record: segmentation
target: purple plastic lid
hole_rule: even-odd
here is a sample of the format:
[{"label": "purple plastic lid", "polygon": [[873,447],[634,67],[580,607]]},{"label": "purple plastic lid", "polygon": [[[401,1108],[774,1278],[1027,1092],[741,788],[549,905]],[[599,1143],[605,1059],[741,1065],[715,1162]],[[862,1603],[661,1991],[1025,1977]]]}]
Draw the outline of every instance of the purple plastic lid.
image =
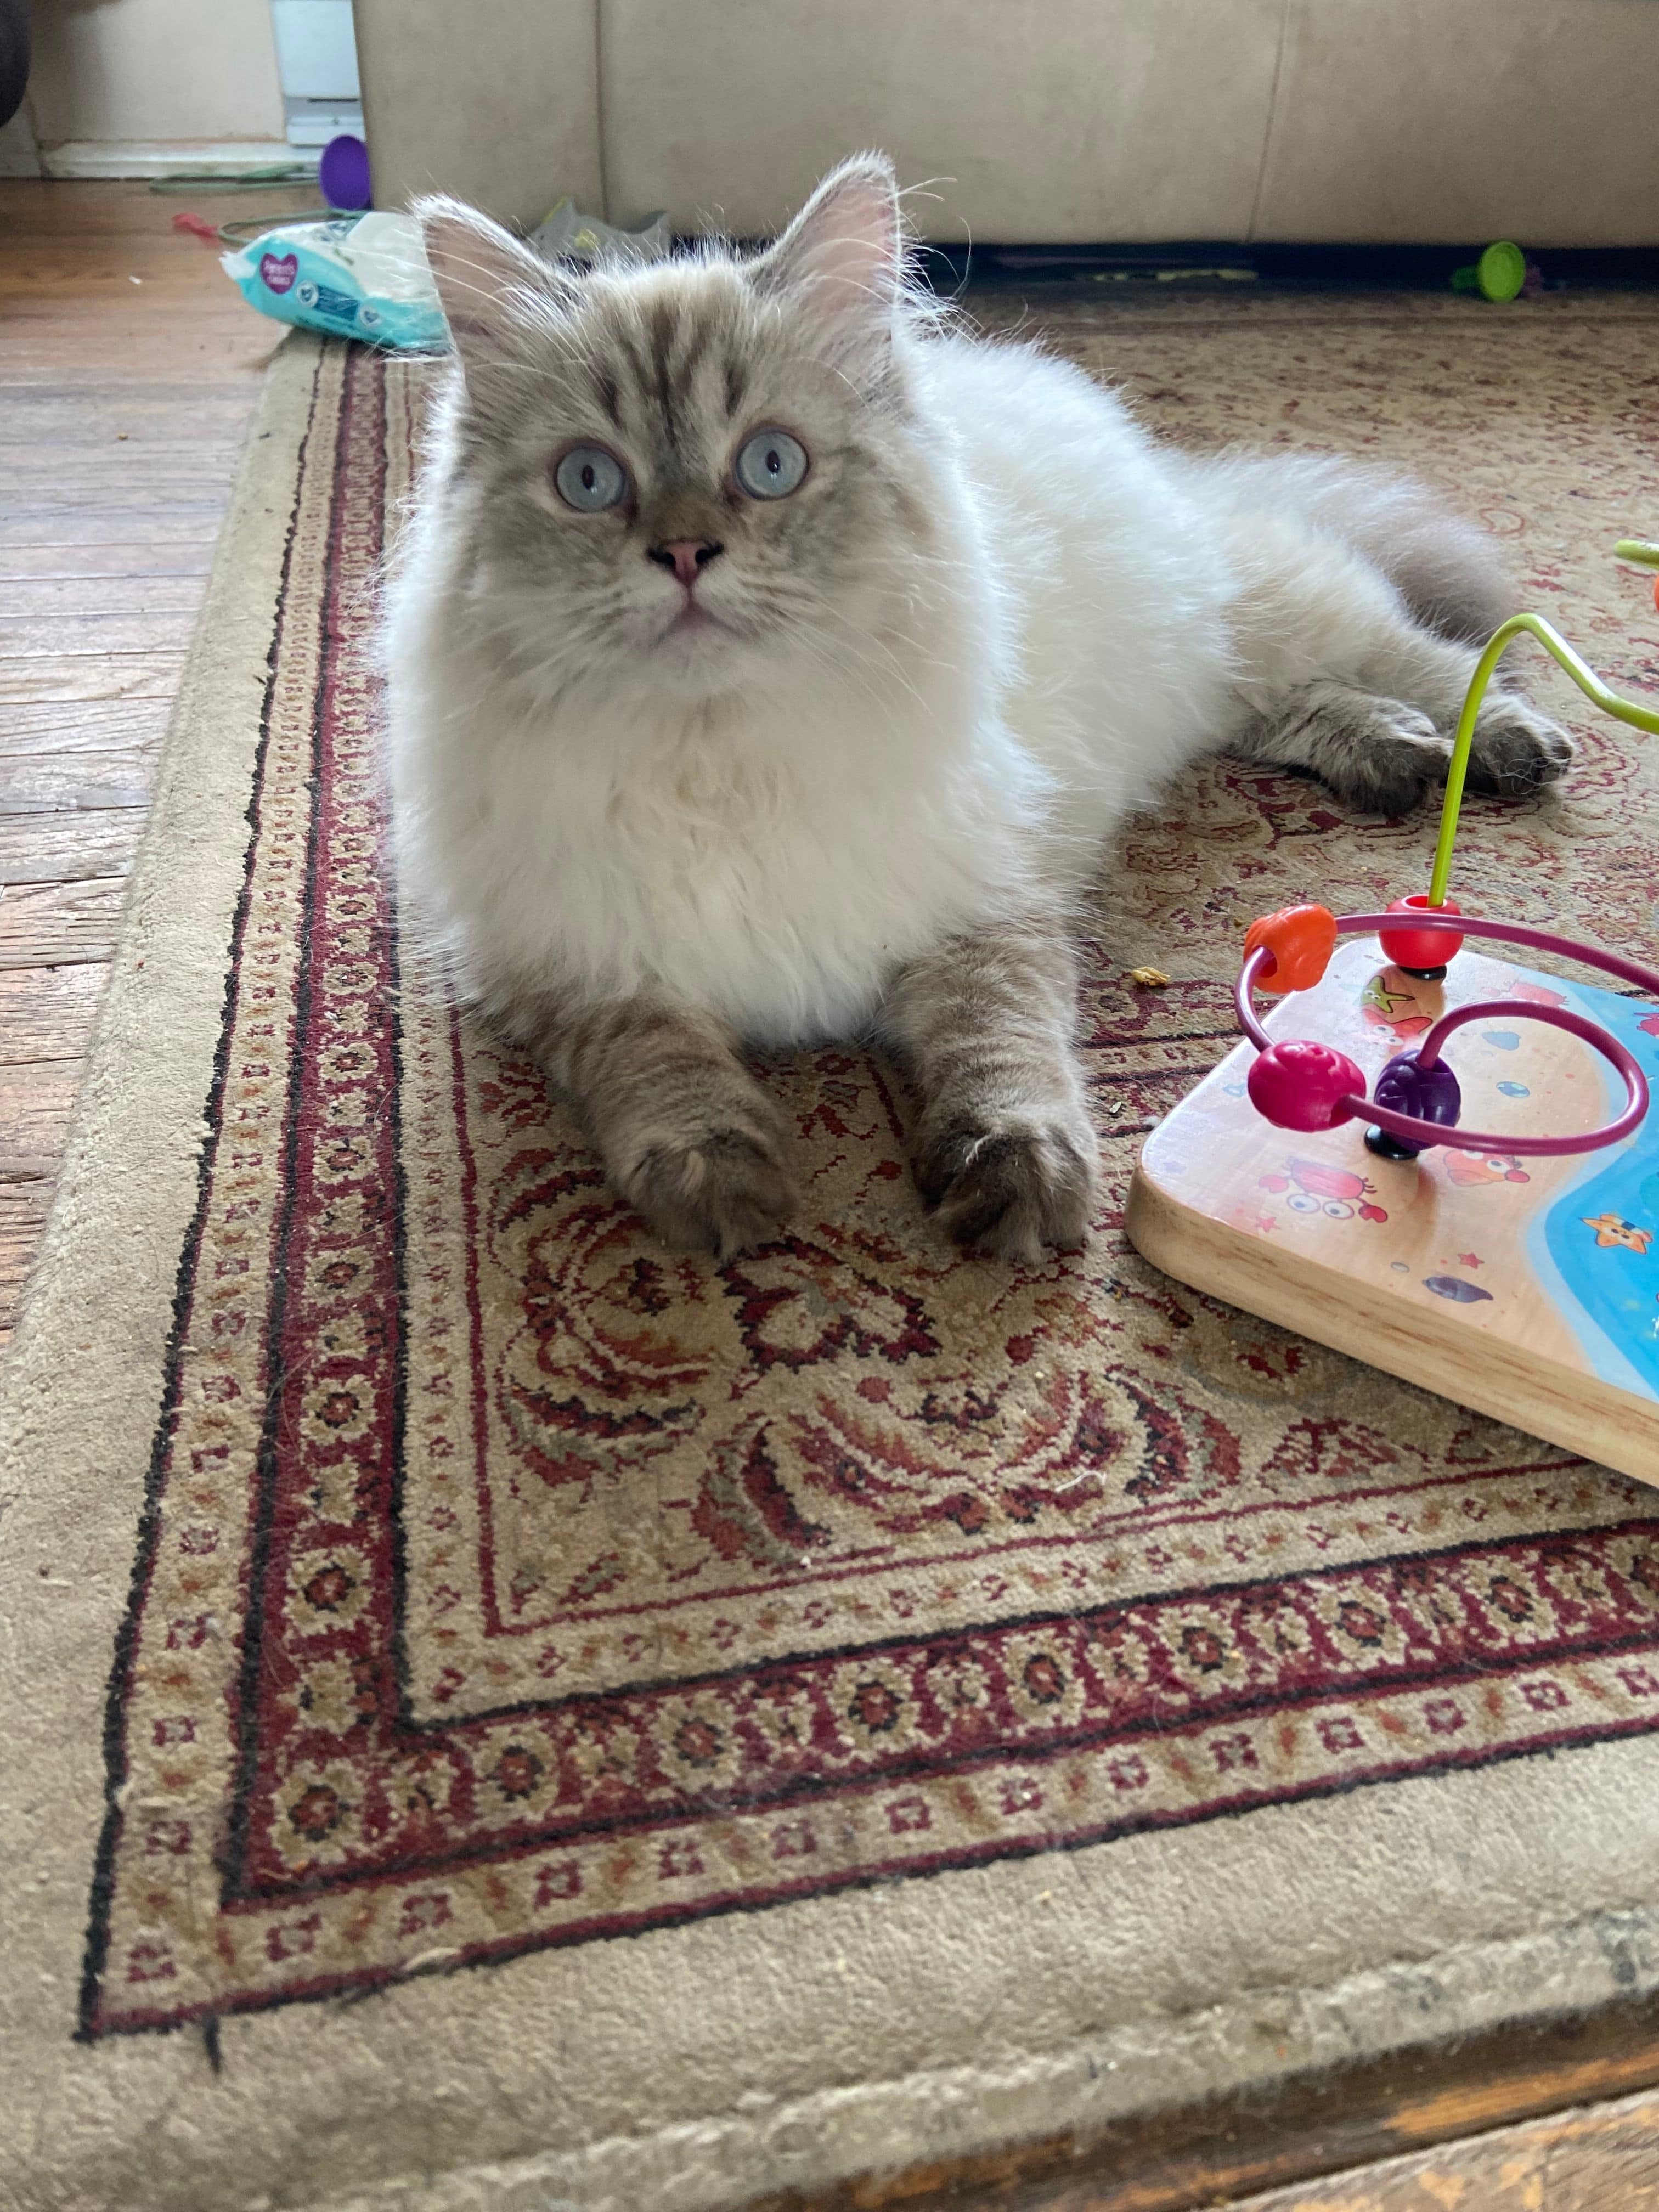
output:
[{"label": "purple plastic lid", "polygon": [[330,207],[342,212],[367,210],[373,202],[368,149],[362,140],[351,134],[342,134],[331,140],[323,149],[319,163],[319,185]]}]

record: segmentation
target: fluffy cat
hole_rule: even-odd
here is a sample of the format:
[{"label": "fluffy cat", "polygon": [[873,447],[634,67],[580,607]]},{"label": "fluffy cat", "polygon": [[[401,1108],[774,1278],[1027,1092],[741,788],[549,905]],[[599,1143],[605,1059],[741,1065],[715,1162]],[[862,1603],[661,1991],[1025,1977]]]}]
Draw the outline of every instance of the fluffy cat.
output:
[{"label": "fluffy cat", "polygon": [[[665,1238],[726,1255],[775,1233],[793,1203],[788,1130],[740,1048],[866,1034],[901,1056],[921,1099],[911,1146],[917,1184],[951,1239],[1024,1260],[1085,1237],[1098,1151],[1073,1049],[1074,975],[1066,920],[1114,829],[1185,762],[1210,749],[1311,770],[1355,805],[1393,813],[1442,776],[1474,649],[1509,605],[1488,543],[1415,488],[1318,459],[1237,456],[1200,461],[1156,444],[1109,391],[1036,349],[962,336],[908,284],[892,170],[865,156],[836,169],[775,246],[748,259],[717,246],[659,265],[569,276],[457,202],[429,199],[417,211],[457,348],[388,595],[385,641],[394,839],[403,897],[446,946],[467,990],[535,1053],[568,1095],[617,1186]],[[1472,776],[1482,789],[1523,793],[1563,773],[1571,742],[1522,696],[1498,687],[1480,714]]]}]

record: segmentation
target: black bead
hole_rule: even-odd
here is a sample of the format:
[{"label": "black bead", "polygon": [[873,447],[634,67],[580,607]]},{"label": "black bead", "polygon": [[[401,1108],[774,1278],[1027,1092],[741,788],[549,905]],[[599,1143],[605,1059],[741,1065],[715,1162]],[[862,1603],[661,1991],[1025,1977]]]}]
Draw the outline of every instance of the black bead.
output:
[{"label": "black bead", "polygon": [[1376,1126],[1372,1126],[1367,1131],[1364,1140],[1368,1150],[1378,1158],[1395,1161],[1404,1161],[1417,1158],[1425,1147],[1397,1137]]}]

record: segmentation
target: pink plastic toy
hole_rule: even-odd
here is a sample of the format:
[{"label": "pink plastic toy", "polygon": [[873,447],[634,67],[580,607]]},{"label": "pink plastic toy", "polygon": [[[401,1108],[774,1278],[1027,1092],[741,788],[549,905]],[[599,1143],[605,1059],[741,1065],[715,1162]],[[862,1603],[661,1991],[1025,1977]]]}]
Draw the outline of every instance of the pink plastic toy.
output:
[{"label": "pink plastic toy", "polygon": [[1351,1117],[1354,1096],[1364,1097],[1364,1074],[1347,1055],[1316,1041],[1302,1039],[1267,1043],[1252,1066],[1247,1079],[1248,1094],[1259,1112],[1277,1126],[1306,1132],[1329,1128]]}]

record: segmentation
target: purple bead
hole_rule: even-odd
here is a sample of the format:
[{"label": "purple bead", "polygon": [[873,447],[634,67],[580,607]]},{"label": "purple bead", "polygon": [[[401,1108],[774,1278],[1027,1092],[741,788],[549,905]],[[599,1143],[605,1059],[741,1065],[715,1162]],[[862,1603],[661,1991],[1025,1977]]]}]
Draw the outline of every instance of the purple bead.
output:
[{"label": "purple bead", "polygon": [[323,148],[319,162],[319,186],[331,208],[337,211],[353,211],[369,209],[373,199],[368,149],[362,141],[350,133],[336,136]]},{"label": "purple bead", "polygon": [[[1455,1127],[1462,1111],[1461,1091],[1453,1072],[1443,1059],[1426,1070],[1420,1065],[1417,1049],[1407,1049],[1389,1060],[1377,1077],[1372,1093],[1373,1103],[1382,1108],[1446,1127]],[[1382,1133],[1391,1157],[1411,1158],[1426,1147]]]}]

